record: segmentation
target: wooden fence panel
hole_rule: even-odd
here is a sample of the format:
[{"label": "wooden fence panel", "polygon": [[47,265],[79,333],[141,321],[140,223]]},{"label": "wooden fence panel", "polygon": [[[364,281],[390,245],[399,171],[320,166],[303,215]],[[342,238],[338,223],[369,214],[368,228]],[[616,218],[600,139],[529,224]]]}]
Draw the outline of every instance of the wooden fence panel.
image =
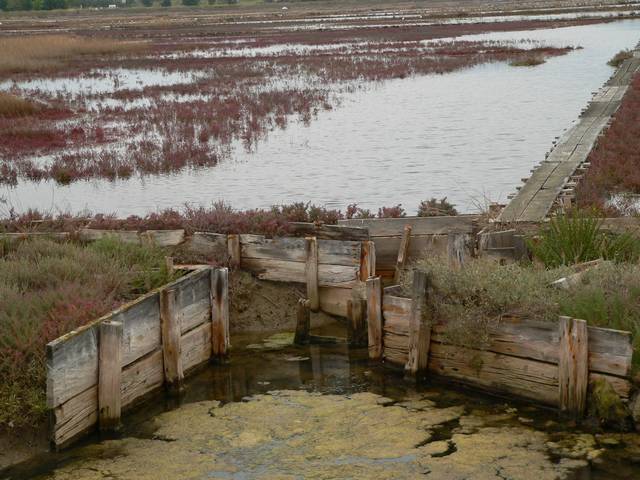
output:
[{"label": "wooden fence panel", "polygon": [[[488,342],[481,350],[450,345],[446,333],[446,325],[437,322],[432,329],[428,371],[490,391],[514,394],[556,407],[560,406],[559,374],[561,359],[561,331],[558,323],[511,317],[506,317],[488,329]],[[588,350],[581,364],[586,372],[588,364],[588,382],[598,378],[605,379],[623,399],[629,397],[631,385],[629,379],[632,355],[631,333],[585,325]],[[410,335],[410,321],[413,299],[399,296],[399,287],[387,287],[384,291],[383,304],[384,360],[400,365],[406,365],[409,359]],[[581,399],[570,408],[584,409]],[[584,380],[579,388],[584,392]],[[581,379],[587,378],[583,372]],[[580,398],[579,394],[572,398]]]},{"label": "wooden fence panel", "polygon": [[[169,290],[170,294],[162,293],[166,298],[170,296],[175,324],[173,329],[179,344],[177,360],[181,365],[184,372],[208,360],[212,353],[212,333],[210,289],[210,268],[202,268],[183,277],[126,305],[86,326],[82,327],[47,344],[47,404],[50,410],[51,426],[50,439],[56,447],[64,446],[95,426],[98,420],[99,376],[99,329],[104,322],[122,323],[120,394],[120,407],[127,407],[163,385],[165,381],[164,367],[168,364],[163,358],[160,315],[160,293]],[[223,297],[228,302],[228,294]]]}]

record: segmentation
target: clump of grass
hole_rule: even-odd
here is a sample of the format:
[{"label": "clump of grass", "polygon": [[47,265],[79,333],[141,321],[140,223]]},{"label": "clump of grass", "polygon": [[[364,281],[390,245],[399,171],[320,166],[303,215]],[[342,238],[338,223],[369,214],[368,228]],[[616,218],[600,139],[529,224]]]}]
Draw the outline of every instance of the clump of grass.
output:
[{"label": "clump of grass", "polygon": [[0,92],[0,117],[5,117],[12,118],[33,115],[40,112],[41,108],[37,105],[33,103],[13,95],[2,92]]},{"label": "clump of grass", "polygon": [[421,217],[444,216],[452,216],[459,215],[454,205],[449,202],[446,197],[440,199],[433,198],[421,202],[418,208],[417,216]]},{"label": "clump of grass", "polygon": [[142,44],[129,42],[125,42],[104,38],[84,38],[79,36],[63,35],[31,35],[33,36],[9,37],[0,39],[0,49],[3,53],[0,59],[0,73],[15,73],[40,71],[54,69],[61,66],[78,57],[85,55],[103,55],[129,53],[142,49]]},{"label": "clump of grass", "polygon": [[577,211],[552,218],[548,228],[544,229],[538,237],[529,241],[529,246],[535,257],[539,259],[548,267],[555,267],[575,264],[598,259],[612,260],[617,262],[626,261],[637,261],[640,256],[640,242],[630,234],[615,235],[604,232],[601,228],[602,220],[586,212]]},{"label": "clump of grass", "polygon": [[[447,258],[425,257],[417,261],[416,268],[426,271],[430,276],[432,288],[429,299],[435,320],[446,322],[446,335],[449,342],[463,346],[480,349],[485,348],[490,328],[498,322],[503,315],[556,322],[560,314],[585,320],[591,325],[628,331],[632,333],[634,352],[633,366],[636,371],[640,368],[640,266],[635,263],[604,262],[596,268],[584,272],[578,283],[567,289],[559,289],[551,286],[552,282],[574,272],[570,267],[563,266],[547,269],[526,264],[515,264],[501,265],[490,259],[479,258],[466,263],[462,269],[452,268]],[[409,292],[410,276],[404,280],[404,289]]]},{"label": "clump of grass", "polygon": [[607,63],[609,65],[613,67],[618,67],[626,60],[633,57],[633,52],[627,49],[626,50],[622,50],[615,54]]},{"label": "clump of grass", "polygon": [[3,242],[0,260],[0,355],[0,428],[37,425],[42,419],[45,409],[45,347],[46,343],[75,328],[99,317],[135,295],[160,286],[172,278],[165,265],[163,252],[159,249],[122,243],[112,239],[105,239],[86,246],[69,242],[60,243],[46,237],[14,242]]},{"label": "clump of grass", "polygon": [[528,67],[537,66],[545,63],[546,61],[544,57],[531,55],[523,58],[518,59],[511,61],[509,65],[513,67]]}]

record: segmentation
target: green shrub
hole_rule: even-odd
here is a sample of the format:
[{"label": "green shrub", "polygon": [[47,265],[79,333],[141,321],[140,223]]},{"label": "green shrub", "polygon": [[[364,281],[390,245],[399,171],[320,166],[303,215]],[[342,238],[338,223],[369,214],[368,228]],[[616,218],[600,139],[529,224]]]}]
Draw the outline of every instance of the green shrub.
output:
[{"label": "green shrub", "polygon": [[10,424],[16,427],[36,424],[43,420],[45,409],[45,344],[71,330],[98,318],[131,297],[159,286],[169,281],[172,277],[167,270],[163,251],[157,248],[122,243],[116,240],[104,239],[85,246],[69,242],[58,242],[43,237],[23,241],[3,242],[0,254],[0,379],[0,429]]},{"label": "green shrub", "polygon": [[[482,349],[486,344],[489,328],[498,322],[503,314],[556,322],[560,314],[585,320],[591,325],[628,331],[632,333],[634,352],[633,364],[636,369],[640,367],[640,266],[636,264],[605,262],[596,267],[584,272],[576,284],[567,289],[552,288],[551,283],[574,272],[570,267],[541,268],[534,265],[514,264],[501,265],[493,260],[485,258],[473,259],[459,269],[450,267],[448,259],[437,257],[426,257],[417,261],[415,267],[428,272],[431,280],[430,302],[435,318],[447,322],[445,333],[449,342],[463,346]],[[409,275],[403,282],[404,292],[410,292],[411,279]]]},{"label": "green shrub", "polygon": [[449,202],[446,197],[439,200],[434,197],[433,198],[421,202],[418,208],[417,216],[421,217],[444,216],[456,216],[458,213],[454,205]]},{"label": "green shrub", "polygon": [[548,267],[553,268],[564,265],[571,265],[601,258],[618,262],[627,261],[637,261],[640,256],[640,242],[630,234],[614,235],[601,230],[602,220],[583,212],[576,211],[567,215],[562,215],[552,218],[548,228],[544,229],[537,238],[528,241],[532,253]]}]

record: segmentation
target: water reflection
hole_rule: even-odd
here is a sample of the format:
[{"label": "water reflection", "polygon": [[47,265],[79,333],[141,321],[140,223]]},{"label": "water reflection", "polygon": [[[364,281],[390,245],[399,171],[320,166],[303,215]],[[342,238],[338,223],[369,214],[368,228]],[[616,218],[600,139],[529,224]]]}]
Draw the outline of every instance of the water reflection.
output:
[{"label": "water reflection", "polygon": [[446,196],[464,211],[472,210],[485,196],[502,202],[535,164],[543,160],[553,140],[574,122],[594,92],[603,84],[613,71],[606,63],[617,51],[634,46],[640,37],[640,21],[629,20],[604,24],[521,32],[504,32],[459,38],[505,41],[527,38],[549,44],[580,45],[585,49],[548,60],[546,64],[532,68],[514,68],[504,64],[489,64],[445,75],[432,75],[389,81],[345,96],[342,105],[329,112],[322,112],[310,125],[291,123],[285,131],[275,131],[251,154],[236,144],[234,159],[212,168],[114,182],[94,181],[58,186],[51,182],[34,183],[22,182],[16,188],[0,190],[10,204],[19,210],[30,208],[114,212],[120,215],[139,214],[188,202],[206,205],[221,198],[237,208],[253,208],[304,200],[339,208],[355,202],[365,209],[401,203],[412,213],[425,198]]}]

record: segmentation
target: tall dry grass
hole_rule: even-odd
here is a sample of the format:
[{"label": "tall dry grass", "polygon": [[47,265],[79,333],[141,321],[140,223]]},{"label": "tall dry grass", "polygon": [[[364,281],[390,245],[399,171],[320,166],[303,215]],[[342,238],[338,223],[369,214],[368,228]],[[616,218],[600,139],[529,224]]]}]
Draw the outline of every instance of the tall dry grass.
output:
[{"label": "tall dry grass", "polygon": [[144,44],[129,42],[124,42],[108,39],[98,39],[67,35],[34,35],[28,36],[5,38],[0,38],[0,73],[14,73],[44,71],[61,67],[77,57],[88,55],[105,55],[131,53],[142,49]]},{"label": "tall dry grass", "polygon": [[15,117],[19,117],[36,114],[41,110],[38,105],[13,95],[2,92],[0,92],[0,117],[7,117],[11,118]]}]

